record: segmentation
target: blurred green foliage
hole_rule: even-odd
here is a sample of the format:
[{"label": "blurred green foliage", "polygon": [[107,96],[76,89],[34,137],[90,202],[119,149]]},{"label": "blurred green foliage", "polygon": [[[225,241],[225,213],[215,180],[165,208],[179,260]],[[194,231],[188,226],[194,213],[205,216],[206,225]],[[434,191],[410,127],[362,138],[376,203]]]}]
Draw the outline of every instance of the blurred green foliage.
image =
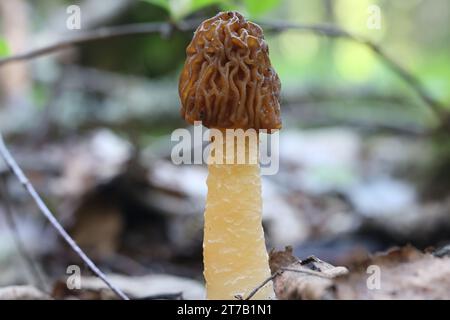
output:
[{"label": "blurred green foliage", "polygon": [[245,0],[244,2],[245,8],[247,12],[250,17],[257,17],[262,15],[268,12],[276,7],[280,2],[280,0]]},{"label": "blurred green foliage", "polygon": [[[140,74],[152,78],[166,76],[176,71],[179,67],[185,56],[185,49],[189,41],[189,37],[184,34],[179,33],[175,33],[170,36],[163,38],[158,34],[141,36],[125,37],[118,39],[112,39],[86,45],[82,46],[81,55],[81,64],[120,73],[133,74]],[[107,23],[107,25],[119,25],[129,23],[142,23],[154,21],[166,21],[170,19],[168,12],[159,6],[150,6],[146,3],[139,0],[136,4]]]},{"label": "blurred green foliage", "polygon": [[[450,2],[446,0],[424,0],[398,1],[376,0],[171,0],[142,0],[133,2],[113,17],[93,27],[113,26],[160,21],[175,21],[194,17],[201,18],[211,17],[221,10],[239,10],[249,19],[260,21],[267,20],[303,24],[334,24],[356,35],[361,35],[380,45],[388,55],[417,77],[436,99],[450,107],[450,40]],[[281,78],[283,99],[296,106],[304,106],[303,100],[315,100],[306,106],[313,112],[319,111],[328,116],[341,119],[364,120],[386,123],[402,121],[407,122],[413,119],[422,124],[430,124],[435,120],[424,104],[407,84],[364,45],[347,40],[333,39],[309,32],[289,30],[281,32],[266,33],[272,63]],[[192,37],[192,32],[174,32],[164,37],[158,34],[124,37],[82,45],[77,63],[91,68],[107,70],[119,74],[131,74],[144,77],[157,84],[161,79],[175,84],[185,59],[185,50]],[[369,5],[379,5],[381,12],[381,29],[374,30],[367,27]],[[37,27],[45,29],[46,22],[43,7],[52,5],[32,1],[39,18],[34,17]],[[368,93],[384,97],[401,96],[403,104],[381,99],[366,99]],[[8,51],[6,43],[0,39],[0,54]],[[296,124],[309,121],[293,118]]]},{"label": "blurred green foliage", "polygon": [[[432,93],[438,98],[445,101],[450,101],[449,55],[444,52],[450,52],[450,29],[444,15],[449,9],[448,3],[438,0],[432,6],[429,1],[393,2],[382,0],[350,0],[328,1],[306,0],[300,1],[292,0],[141,0],[164,9],[173,20],[181,19],[207,7],[218,8],[215,10],[240,10],[250,19],[258,18],[264,15],[288,21],[300,23],[328,23],[332,22],[355,34],[365,36],[383,46],[391,56],[426,82]],[[333,40],[295,31],[287,31],[268,38],[271,49],[271,58],[284,83],[288,85],[302,83],[314,86],[319,85],[333,87],[336,83],[352,85],[370,85],[376,90],[396,91],[410,94],[409,89],[392,71],[385,67],[372,52],[360,44],[347,41]],[[381,29],[375,30],[367,28],[368,7],[375,4],[381,8]],[[430,35],[434,35],[436,39],[432,41]],[[432,28],[433,23],[439,28]]]},{"label": "blurred green foliage", "polygon": [[0,37],[0,57],[3,57],[8,55],[9,53],[9,47],[6,40],[4,38]]},{"label": "blurred green foliage", "polygon": [[173,20],[176,21],[181,19],[205,7],[216,5],[222,10],[239,10],[245,13],[248,17],[253,18],[260,16],[268,12],[279,4],[281,0],[240,0],[242,1],[234,0],[141,0],[163,8],[167,11]]},{"label": "blurred green foliage", "polygon": [[209,6],[223,1],[220,0],[142,0],[144,1],[163,8],[168,12],[172,19],[172,20],[176,21],[181,19],[190,14],[204,7]]},{"label": "blurred green foliage", "polygon": [[[354,34],[363,36],[380,45],[392,58],[422,81],[426,87],[436,98],[449,104],[450,100],[450,55],[450,25],[448,17],[450,10],[450,1],[431,1],[340,0],[336,1],[324,1],[306,0],[301,1],[283,0],[274,15],[274,20],[278,18],[295,23],[313,24],[330,23],[335,24]],[[284,86],[295,85],[318,87],[324,89],[336,87],[370,87],[372,90],[387,94],[398,93],[411,97],[412,101],[422,104],[400,78],[388,68],[369,50],[363,45],[345,40],[324,38],[314,34],[295,31],[288,31],[268,37],[272,61],[280,75]],[[381,12],[381,29],[371,29],[367,28],[368,8],[372,4],[379,5]],[[327,9],[326,2],[330,4]]]},{"label": "blurred green foliage", "polygon": [[[174,33],[169,37],[163,38],[159,35],[140,36],[117,39],[107,40],[82,46],[81,63],[85,65],[117,72],[136,74],[142,74],[154,78],[173,74],[179,69],[185,57],[185,49],[191,38],[191,32],[185,33]],[[212,16],[219,10],[233,9],[248,12],[247,16],[259,16],[268,12],[279,4],[279,0],[245,0],[241,1],[225,0],[143,0],[138,2],[128,10],[108,23],[108,25],[117,25],[129,23],[141,23],[155,21],[179,20],[193,13],[201,13],[206,16]]]}]

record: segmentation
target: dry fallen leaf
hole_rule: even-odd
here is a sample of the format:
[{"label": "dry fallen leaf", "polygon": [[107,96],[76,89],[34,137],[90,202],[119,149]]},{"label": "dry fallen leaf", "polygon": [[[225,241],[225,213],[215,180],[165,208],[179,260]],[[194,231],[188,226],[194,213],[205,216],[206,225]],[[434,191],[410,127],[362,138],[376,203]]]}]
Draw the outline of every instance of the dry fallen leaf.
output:
[{"label": "dry fallen leaf", "polygon": [[441,257],[428,253],[424,253],[411,246],[401,248],[395,248],[384,253],[380,253],[356,263],[350,269],[350,273],[345,267],[335,267],[314,257],[308,258],[302,261],[292,256],[292,249],[288,248],[281,252],[272,252],[270,258],[272,271],[279,273],[274,279],[274,288],[278,299],[332,299],[336,300],[361,299],[450,299],[450,256]]},{"label": "dry fallen leaf", "polygon": [[336,267],[312,256],[302,261],[292,256],[292,247],[286,247],[285,251],[277,252],[272,251],[269,259],[272,273],[279,273],[273,280],[274,288],[277,298],[282,300],[313,299],[320,299],[325,298],[327,291],[333,284],[333,278],[347,273],[349,271],[344,267]]},{"label": "dry fallen leaf", "polygon": [[[360,263],[354,268],[352,272],[345,276],[335,280],[334,287],[328,293],[335,299],[446,299],[450,299],[450,257],[443,257],[441,258],[434,256],[430,253],[423,253],[411,246],[392,249],[385,253],[376,255]],[[375,275],[374,271],[368,272],[368,266],[374,266],[371,270],[379,270],[379,288],[370,283]]]},{"label": "dry fallen leaf", "polygon": [[23,286],[12,286],[0,288],[0,300],[48,300],[52,298],[38,289],[32,286]]},{"label": "dry fallen leaf", "polygon": [[[172,296],[175,298],[181,297],[186,300],[197,299],[204,299],[205,295],[204,288],[202,284],[194,280],[175,276],[159,274],[155,274],[137,277],[131,277],[112,274],[108,276],[109,280],[126,293],[131,299],[144,299],[154,296]],[[81,281],[81,290],[69,290],[64,281],[60,281],[55,284],[53,291],[53,296],[57,299],[81,299],[86,300],[97,299],[104,300],[117,299],[117,297],[99,278],[93,277],[83,277]]]}]

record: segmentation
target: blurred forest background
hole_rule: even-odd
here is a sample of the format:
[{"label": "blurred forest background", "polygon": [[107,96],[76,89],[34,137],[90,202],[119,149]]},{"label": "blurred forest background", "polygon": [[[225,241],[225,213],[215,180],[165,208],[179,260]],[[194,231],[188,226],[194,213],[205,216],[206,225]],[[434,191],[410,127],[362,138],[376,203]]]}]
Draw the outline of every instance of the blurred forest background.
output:
[{"label": "blurred forest background", "polygon": [[[147,297],[153,294],[182,292],[185,298],[202,298],[202,222],[206,188],[206,168],[201,166],[174,166],[170,159],[171,146],[170,135],[174,129],[187,126],[180,117],[177,80],[185,58],[185,50],[199,21],[223,10],[236,10],[265,27],[272,63],[281,78],[283,128],[281,132],[280,173],[263,178],[264,220],[268,249],[291,245],[296,256],[303,258],[313,254],[330,263],[348,266],[372,253],[408,243],[420,249],[445,247],[450,241],[450,4],[448,0],[156,0],[62,1],[0,0],[0,59],[80,36],[100,28],[143,23],[161,23],[160,32],[109,38],[86,42],[34,58],[0,64],[0,130],[8,147],[37,190],[58,219],[91,258],[133,297]],[[103,297],[96,288],[101,285],[89,276],[90,272],[60,238],[4,163],[0,160],[0,287],[23,284],[33,285],[59,299],[74,294],[82,298]],[[83,285],[92,291],[68,292],[65,284],[68,265],[79,265],[87,276]],[[67,30],[67,7],[75,4],[81,8],[81,30]],[[381,29],[370,29],[367,24],[373,4],[381,9]],[[341,36],[342,30],[357,37]]]}]

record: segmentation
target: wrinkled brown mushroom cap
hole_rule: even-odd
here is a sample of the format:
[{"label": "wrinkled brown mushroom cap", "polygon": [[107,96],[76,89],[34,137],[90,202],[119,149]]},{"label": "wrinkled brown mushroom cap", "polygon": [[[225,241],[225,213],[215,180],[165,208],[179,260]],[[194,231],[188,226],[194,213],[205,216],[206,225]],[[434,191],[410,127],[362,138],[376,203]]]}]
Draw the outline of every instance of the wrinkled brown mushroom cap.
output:
[{"label": "wrinkled brown mushroom cap", "polygon": [[203,125],[210,128],[273,129],[281,129],[281,123],[279,98],[281,85],[278,76],[270,64],[268,47],[264,39],[263,31],[258,25],[247,21],[239,12],[220,12],[214,17],[204,21],[197,29],[191,42],[186,50],[187,58],[179,82],[179,93],[182,105],[181,114],[187,122],[202,121]]}]

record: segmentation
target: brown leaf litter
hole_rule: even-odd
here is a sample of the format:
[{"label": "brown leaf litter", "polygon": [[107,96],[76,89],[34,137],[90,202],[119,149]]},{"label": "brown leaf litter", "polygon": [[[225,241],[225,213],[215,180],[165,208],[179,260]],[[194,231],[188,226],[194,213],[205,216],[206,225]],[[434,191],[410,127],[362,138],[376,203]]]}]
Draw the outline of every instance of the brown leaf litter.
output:
[{"label": "brown leaf litter", "polygon": [[279,273],[274,279],[274,288],[278,299],[331,299],[335,300],[362,299],[372,300],[379,299],[450,299],[450,256],[438,257],[430,253],[424,253],[411,246],[399,248],[394,248],[384,253],[376,254],[347,268],[333,266],[315,257],[310,257],[302,261],[292,256],[292,248],[288,247],[283,251],[270,253],[270,262],[272,273]]}]

